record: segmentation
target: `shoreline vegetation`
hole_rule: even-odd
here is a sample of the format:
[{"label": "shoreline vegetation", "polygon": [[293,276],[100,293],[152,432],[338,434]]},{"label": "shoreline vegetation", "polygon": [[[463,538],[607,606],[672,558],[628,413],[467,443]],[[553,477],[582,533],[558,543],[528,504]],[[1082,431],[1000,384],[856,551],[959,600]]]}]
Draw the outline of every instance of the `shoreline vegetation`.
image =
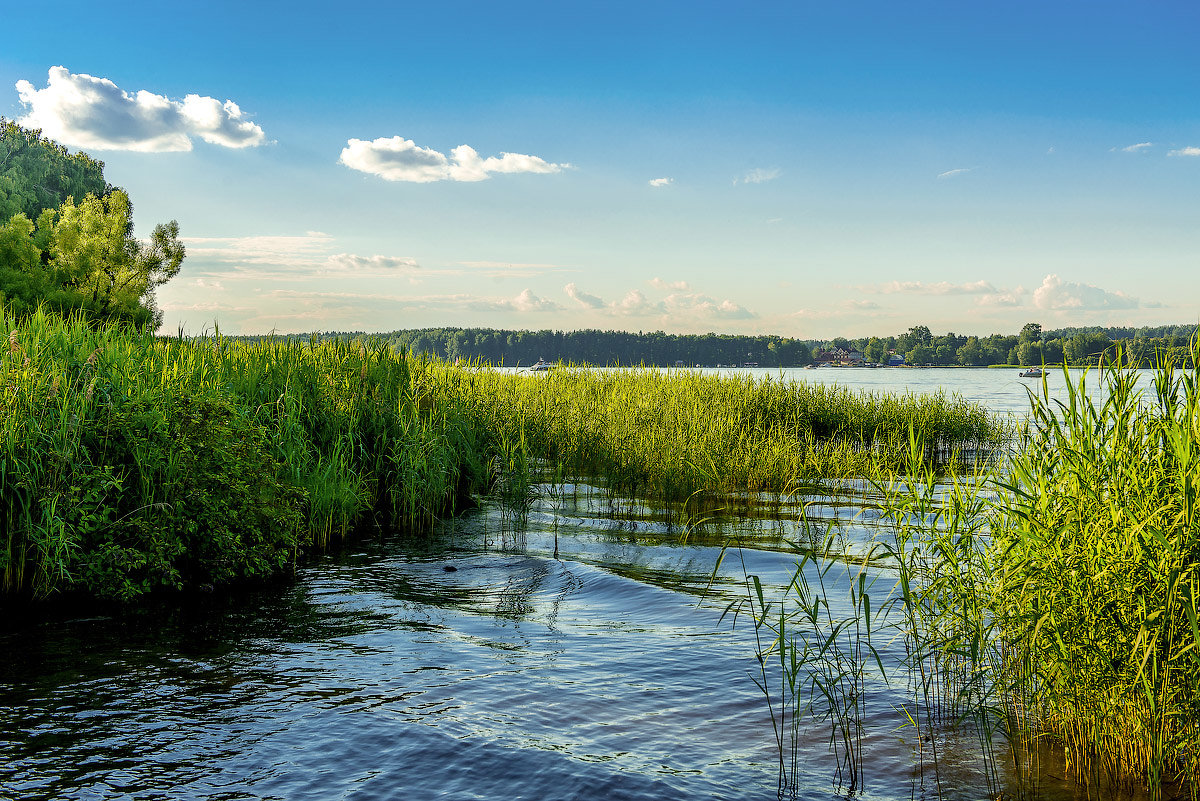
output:
[{"label": "shoreline vegetation", "polygon": [[[1125,360],[1146,368],[1169,360],[1182,367],[1191,363],[1190,338],[1196,333],[1197,325],[1169,325],[1153,327],[1087,327],[1043,331],[1040,324],[1028,323],[1016,334],[995,334],[984,337],[934,333],[921,324],[897,336],[823,340],[724,334],[669,334],[662,332],[519,330],[476,328],[435,328],[400,330],[385,333],[339,332],[283,335],[287,338],[307,341],[314,335],[320,340],[385,341],[397,349],[452,362],[461,361],[526,368],[541,359],[581,366],[735,367],[794,368],[813,364],[886,366],[902,359],[905,366],[978,367],[1065,365],[1080,367],[1112,362],[1119,347]],[[271,336],[241,335],[242,341],[257,341]]]},{"label": "shoreline vegetation", "polygon": [[[900,580],[882,595],[854,576],[856,620],[837,621],[833,650],[812,651],[812,637],[829,635],[807,610],[817,597],[805,588],[804,566],[846,557],[802,548],[797,577],[777,601],[758,596],[754,619],[765,632],[763,687],[790,687],[791,720],[779,719],[781,758],[797,716],[827,715],[845,744],[839,763],[853,774],[856,728],[853,703],[820,713],[802,689],[823,675],[857,704],[873,636],[902,636],[909,645],[914,724],[930,730],[972,722],[986,743],[1007,742],[1018,770],[1036,763],[1034,743],[1047,734],[1065,744],[1078,779],[1137,777],[1152,789],[1176,779],[1195,793],[1200,748],[1200,371],[1160,367],[1147,393],[1128,370],[1105,369],[1109,397],[1097,406],[1064,370],[1069,397],[1062,406],[1031,393],[1032,417],[1023,428],[952,396],[873,395],[830,386],[649,368],[600,371],[569,367],[535,377],[416,357],[381,342],[161,338],[40,309],[28,317],[2,316],[8,336],[0,350],[0,502],[2,594],[10,600],[68,594],[125,600],[170,589],[209,589],[286,572],[306,552],[321,550],[369,523],[417,535],[488,494],[518,505],[534,496],[539,479],[586,474],[615,492],[674,502],[752,492],[804,493],[826,479],[860,477],[882,490],[879,514],[892,528],[871,557],[890,559]],[[781,685],[771,684],[766,666],[778,664]]]}]

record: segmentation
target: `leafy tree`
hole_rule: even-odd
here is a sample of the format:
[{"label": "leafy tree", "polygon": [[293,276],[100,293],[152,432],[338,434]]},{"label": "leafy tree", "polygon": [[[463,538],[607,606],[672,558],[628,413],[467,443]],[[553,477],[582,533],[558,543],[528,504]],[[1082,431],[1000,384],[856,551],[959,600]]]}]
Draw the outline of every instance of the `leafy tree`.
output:
[{"label": "leafy tree", "polygon": [[879,338],[873,337],[868,340],[863,351],[865,359],[869,362],[876,363],[884,363],[887,359],[888,354],[886,344]]},{"label": "leafy tree", "polygon": [[1038,323],[1026,323],[1019,334],[1019,343],[1040,342],[1042,337],[1042,326]]},{"label": "leafy tree", "polygon": [[103,177],[103,163],[81,152],[71,153],[64,147],[42,136],[40,130],[28,130],[0,116],[0,221],[6,221],[16,214],[23,214],[30,220],[36,220],[44,209],[57,208],[69,198],[78,203],[89,194],[104,196],[112,190]]},{"label": "leafy tree", "polygon": [[1024,366],[1040,365],[1043,363],[1042,348],[1041,343],[1037,341],[1023,341],[1016,347],[1018,363]]}]

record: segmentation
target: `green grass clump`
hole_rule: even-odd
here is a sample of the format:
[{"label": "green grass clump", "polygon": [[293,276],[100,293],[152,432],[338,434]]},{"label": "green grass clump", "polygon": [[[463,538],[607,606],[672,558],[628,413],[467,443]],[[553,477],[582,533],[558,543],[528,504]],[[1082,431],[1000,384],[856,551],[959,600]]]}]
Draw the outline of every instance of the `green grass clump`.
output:
[{"label": "green grass clump", "polygon": [[921,396],[861,393],[835,386],[813,385],[767,378],[727,377],[651,368],[604,370],[565,368],[540,376],[524,376],[468,367],[431,365],[426,380],[459,401],[480,426],[507,440],[524,442],[530,453],[574,473],[601,478],[611,491],[658,499],[681,500],[700,490],[718,493],[788,490],[799,482],[864,475],[907,459],[909,431],[917,430],[926,459],[945,464],[963,455],[996,448],[1008,434],[1006,427],[977,405],[943,394]]},{"label": "green grass clump", "polygon": [[[1139,386],[1135,371],[1118,367],[1104,371],[1104,401],[1094,401],[1086,390],[1087,374],[1074,382],[1064,369],[1065,397],[1061,402],[1031,391],[1031,421],[1005,461],[973,474],[936,476],[915,453],[908,468],[881,486],[882,518],[892,522],[892,536],[881,539],[873,553],[894,569],[899,580],[875,621],[906,641],[914,695],[907,720],[925,729],[934,748],[939,727],[971,720],[982,741],[987,776],[999,777],[993,745],[1005,741],[1021,781],[1037,783],[1043,743],[1056,742],[1076,779],[1107,794],[1124,781],[1144,785],[1157,798],[1171,785],[1200,796],[1200,387],[1200,369],[1177,373],[1169,364],[1157,370],[1151,386]],[[776,628],[804,630],[804,617],[794,612]],[[789,648],[789,634],[771,648]]]},{"label": "green grass clump", "polygon": [[342,537],[369,514],[387,523],[418,529],[455,507],[484,475],[483,442],[456,406],[422,407],[414,397],[408,359],[385,346],[365,347],[343,343],[308,344],[270,340],[243,347],[219,337],[165,340],[112,327],[97,327],[39,312],[21,321],[0,314],[8,338],[0,349],[0,585],[4,594],[42,597],[66,589],[125,599],[159,588],[216,584],[273,573],[295,561],[298,553]]},{"label": "green grass clump", "polygon": [[1107,398],[1098,406],[1085,392],[1082,378],[1060,405],[1034,399],[1031,433],[1014,456],[998,497],[993,526],[995,575],[994,614],[1007,655],[1009,713],[1031,730],[1050,732],[1062,740],[1078,769],[1118,776],[1133,774],[1156,788],[1165,779],[1185,780],[1194,796],[1200,788],[1200,464],[1200,370],[1177,373],[1168,365],[1158,370],[1151,391],[1135,389],[1135,373],[1120,368],[1106,371]]}]

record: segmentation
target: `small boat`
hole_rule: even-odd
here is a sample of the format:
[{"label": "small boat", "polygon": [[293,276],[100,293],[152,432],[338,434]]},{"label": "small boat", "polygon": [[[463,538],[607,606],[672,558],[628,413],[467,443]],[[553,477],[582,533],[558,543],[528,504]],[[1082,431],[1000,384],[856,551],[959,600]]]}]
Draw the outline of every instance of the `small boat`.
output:
[{"label": "small boat", "polygon": [[1031,367],[1026,370],[1019,373],[1019,376],[1023,378],[1041,378],[1047,375],[1043,369],[1039,367]]},{"label": "small boat", "polygon": [[549,371],[553,365],[540,357],[537,363],[526,369],[531,372],[536,372]]}]

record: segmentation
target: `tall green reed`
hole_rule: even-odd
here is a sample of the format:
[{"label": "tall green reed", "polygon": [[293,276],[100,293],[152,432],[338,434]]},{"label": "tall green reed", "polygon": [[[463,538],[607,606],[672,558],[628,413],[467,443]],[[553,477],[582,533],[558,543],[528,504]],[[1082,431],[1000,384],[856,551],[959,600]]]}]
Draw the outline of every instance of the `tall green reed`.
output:
[{"label": "tall green reed", "polygon": [[197,586],[274,573],[294,562],[300,550],[326,546],[372,517],[382,524],[418,529],[469,501],[469,493],[485,481],[486,441],[453,398],[436,406],[426,401],[413,381],[408,358],[386,346],[270,340],[247,346],[219,336],[165,339],[38,312],[20,321],[0,313],[9,340],[0,352],[0,521],[5,535],[0,555],[0,590],[41,597],[66,588],[127,598],[161,587]]}]

